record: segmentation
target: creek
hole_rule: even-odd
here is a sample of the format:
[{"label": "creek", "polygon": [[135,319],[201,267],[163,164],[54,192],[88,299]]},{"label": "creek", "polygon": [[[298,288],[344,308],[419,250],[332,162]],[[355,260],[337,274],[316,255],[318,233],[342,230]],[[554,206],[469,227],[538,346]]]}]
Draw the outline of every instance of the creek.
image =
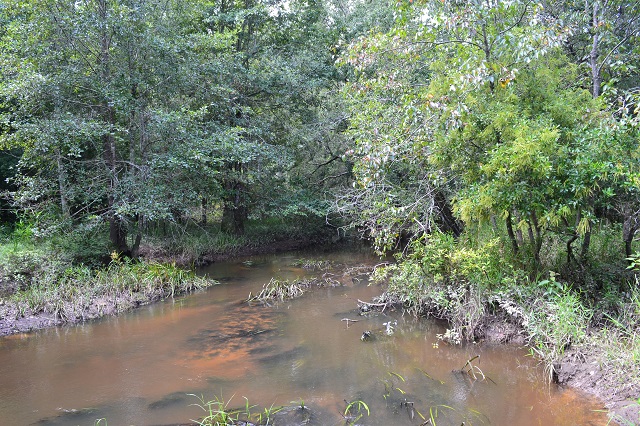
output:
[{"label": "creek", "polygon": [[[346,267],[364,263],[374,265],[377,260],[363,253],[323,253],[293,253],[254,257],[213,264],[201,271],[222,283],[205,291],[151,305],[120,316],[71,326],[0,338],[0,425],[94,425],[96,419],[105,418],[109,426],[186,424],[204,414],[191,394],[228,401],[229,407],[245,407],[245,397],[257,412],[273,406],[304,406],[309,414],[305,418],[309,425],[345,425],[344,412],[349,401],[364,401],[371,412],[357,421],[362,425],[419,425],[432,416],[438,425],[594,425],[608,424],[600,403],[570,389],[561,389],[544,381],[544,370],[524,348],[483,344],[449,345],[435,337],[447,329],[437,321],[416,319],[397,311],[359,315],[357,300],[369,301],[382,291],[378,286],[369,286],[364,275],[343,273]],[[297,266],[300,258],[330,260],[342,266],[328,272],[335,285],[312,288],[303,297],[266,306],[244,303],[250,293],[257,294],[272,277],[287,279],[324,274]],[[479,354],[472,363],[476,378],[455,371]],[[363,332],[370,331],[375,339],[362,342]]]}]

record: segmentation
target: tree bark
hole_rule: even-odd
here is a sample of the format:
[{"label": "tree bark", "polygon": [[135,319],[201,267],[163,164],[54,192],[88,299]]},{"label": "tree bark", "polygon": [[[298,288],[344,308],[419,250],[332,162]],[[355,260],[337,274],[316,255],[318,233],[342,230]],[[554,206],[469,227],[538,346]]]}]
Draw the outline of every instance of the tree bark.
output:
[{"label": "tree bark", "polygon": [[201,200],[201,218],[200,222],[203,226],[207,224],[207,206],[208,202],[206,198],[203,197]]},{"label": "tree bark", "polygon": [[227,194],[224,200],[223,214],[221,226],[221,231],[236,235],[240,235],[244,234],[245,228],[245,223],[248,216],[248,210],[246,206],[246,201],[245,197],[246,189],[243,183],[240,179],[244,168],[242,164],[236,162],[229,166],[230,174],[230,178],[226,181],[225,187]]},{"label": "tree bark", "polygon": [[[117,156],[115,138],[109,129],[102,137],[103,147],[103,157],[109,173],[109,184],[107,200],[107,214],[109,222],[109,233],[111,242],[115,250],[120,253],[130,254],[126,239],[127,233],[120,218],[116,215],[115,208],[116,203],[115,194],[118,179],[117,174],[117,166],[116,162]],[[98,16],[101,23],[100,46],[100,54],[98,60],[98,64],[102,81],[105,85],[111,79],[110,64],[110,54],[111,36],[108,31],[108,13],[106,0],[98,0]],[[110,125],[115,125],[115,111],[108,99],[102,99],[102,117],[105,122]]]},{"label": "tree bark", "polygon": [[511,242],[513,254],[516,255],[518,254],[519,248],[513,228],[512,221],[511,212],[508,212],[505,221],[506,226],[508,235]]},{"label": "tree bark", "polygon": [[[576,214],[575,227],[574,225],[575,231],[571,238],[566,242],[567,252],[567,262],[569,265],[574,258],[572,245],[579,237],[577,229],[579,224],[581,220],[581,213],[580,211]],[[567,228],[569,228],[568,220],[567,222],[565,218],[565,223]]]},{"label": "tree bark", "polygon": [[599,1],[593,1],[592,18],[592,32],[593,30],[592,48],[589,55],[589,65],[591,70],[592,84],[592,96],[595,98],[599,96],[601,88],[602,78],[598,63],[599,51],[599,18],[598,20],[599,12]]}]

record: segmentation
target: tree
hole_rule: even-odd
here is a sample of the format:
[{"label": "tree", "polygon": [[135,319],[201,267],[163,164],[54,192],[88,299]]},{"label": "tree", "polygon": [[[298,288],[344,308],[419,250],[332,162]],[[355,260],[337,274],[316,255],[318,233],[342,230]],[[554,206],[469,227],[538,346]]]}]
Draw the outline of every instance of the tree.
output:
[{"label": "tree", "polygon": [[428,2],[400,7],[398,26],[388,34],[373,34],[354,43],[345,60],[356,68],[357,77],[345,86],[345,93],[352,105],[353,132],[357,141],[355,152],[359,186],[351,200],[365,200],[368,207],[361,210],[371,232],[386,235],[380,247],[386,248],[408,225],[412,233],[428,232],[434,224],[457,235],[456,219],[467,224],[501,218],[514,255],[520,255],[523,247],[530,256],[534,271],[540,267],[539,255],[546,233],[567,235],[568,258],[575,258],[570,247],[576,235],[587,235],[595,199],[604,201],[608,195],[601,189],[612,172],[613,157],[602,156],[593,136],[608,125],[597,101],[579,86],[576,69],[560,51],[571,30],[546,14],[541,6],[528,2]]},{"label": "tree", "polygon": [[[197,170],[202,178],[212,172],[201,162],[205,141],[228,139],[229,133],[225,128],[214,134],[199,131],[193,107],[186,97],[199,78],[192,71],[195,39],[189,32],[189,17],[197,12],[181,1],[122,1],[100,0],[73,3],[52,0],[41,2],[15,2],[8,5],[11,21],[2,42],[3,77],[2,94],[6,108],[3,118],[16,130],[3,135],[3,146],[23,148],[15,202],[21,207],[50,212],[72,221],[93,221],[97,218],[108,221],[110,238],[115,250],[136,255],[145,222],[171,218],[175,210],[193,202],[194,194],[189,185],[198,179],[188,172]],[[225,47],[224,40],[209,40],[209,47]]]}]

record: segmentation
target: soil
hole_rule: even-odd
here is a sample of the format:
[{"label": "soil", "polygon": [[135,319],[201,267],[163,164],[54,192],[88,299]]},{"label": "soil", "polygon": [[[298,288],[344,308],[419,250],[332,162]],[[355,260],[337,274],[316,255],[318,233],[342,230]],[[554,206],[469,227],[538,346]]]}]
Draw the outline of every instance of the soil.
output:
[{"label": "soil", "polygon": [[23,316],[17,312],[16,308],[6,308],[4,309],[0,309],[1,318],[0,319],[0,336],[4,336],[13,334],[22,333],[49,327],[60,325],[63,323],[62,320],[51,314],[44,313],[32,314],[27,314]]},{"label": "soil", "polygon": [[572,348],[568,350],[562,360],[554,367],[556,371],[556,381],[561,385],[579,389],[594,396],[603,401],[612,416],[612,421],[622,425],[640,425],[640,383],[638,379],[639,371],[629,371],[629,380],[622,379],[615,374],[613,366],[603,363],[603,357],[599,348],[593,345],[587,348]]}]

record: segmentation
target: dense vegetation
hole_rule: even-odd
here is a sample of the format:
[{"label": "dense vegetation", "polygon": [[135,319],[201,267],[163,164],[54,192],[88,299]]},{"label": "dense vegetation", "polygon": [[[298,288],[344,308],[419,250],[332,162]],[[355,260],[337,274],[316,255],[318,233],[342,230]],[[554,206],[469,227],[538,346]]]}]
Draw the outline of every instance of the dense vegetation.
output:
[{"label": "dense vegetation", "polygon": [[[389,284],[384,297],[415,311],[449,318],[451,341],[482,337],[490,314],[523,328],[534,350],[553,365],[570,346],[597,341],[607,352],[624,354],[608,360],[640,384],[640,291],[633,269],[640,264],[635,239],[640,226],[640,71],[640,4],[621,0],[553,1],[363,1],[159,0],[8,1],[0,5],[0,164],[5,251],[14,250],[2,263],[6,283],[34,273],[20,261],[18,245],[48,242],[70,265],[98,265],[110,252],[137,258],[141,248],[196,260],[205,253],[261,240],[267,243],[321,229],[324,222],[367,237],[379,253],[395,253],[397,262],[377,274]],[[586,333],[595,324],[601,332]],[[34,279],[11,290],[30,286]]]}]

